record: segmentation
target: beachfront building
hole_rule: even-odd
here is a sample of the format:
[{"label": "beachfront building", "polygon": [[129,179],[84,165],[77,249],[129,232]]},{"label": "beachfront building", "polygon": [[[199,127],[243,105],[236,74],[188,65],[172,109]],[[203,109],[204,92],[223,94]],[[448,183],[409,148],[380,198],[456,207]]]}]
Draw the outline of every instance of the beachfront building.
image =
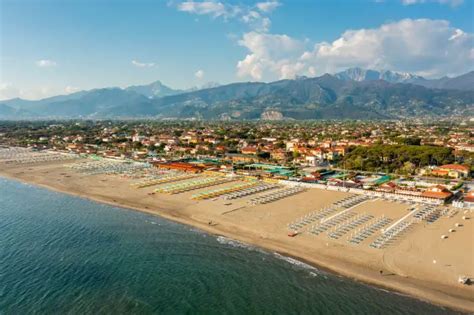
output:
[{"label": "beachfront building", "polygon": [[174,170],[192,173],[199,173],[203,171],[205,169],[202,167],[194,164],[183,162],[171,162],[165,163],[159,162],[155,162],[154,161],[153,166],[161,169]]},{"label": "beachfront building", "polygon": [[469,208],[474,210],[474,191],[469,191],[471,192],[466,193],[463,200],[464,203],[464,207]]},{"label": "beachfront building", "polygon": [[437,185],[429,188],[423,192],[421,193],[421,197],[430,198],[436,199],[445,202],[450,199],[453,195],[454,194],[445,187],[445,186],[441,185]]}]

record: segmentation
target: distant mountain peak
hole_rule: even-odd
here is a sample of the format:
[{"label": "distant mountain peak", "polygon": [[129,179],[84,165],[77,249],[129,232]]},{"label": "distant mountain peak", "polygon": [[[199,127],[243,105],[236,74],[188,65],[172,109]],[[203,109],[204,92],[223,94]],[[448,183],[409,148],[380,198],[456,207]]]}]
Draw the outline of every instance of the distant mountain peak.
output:
[{"label": "distant mountain peak", "polygon": [[157,80],[149,84],[143,85],[128,86],[125,90],[132,91],[152,99],[161,97],[175,95],[184,92],[180,90],[176,90],[165,85],[159,80]]},{"label": "distant mountain peak", "polygon": [[220,86],[222,85],[217,82],[210,81],[210,82],[205,83],[202,85],[198,86],[194,86],[184,91],[189,92],[197,91],[201,90],[215,88]]},{"label": "distant mountain peak", "polygon": [[335,74],[334,76],[342,80],[349,80],[361,82],[364,81],[379,80],[383,80],[392,83],[412,83],[412,81],[421,80],[425,80],[423,77],[409,73],[403,72],[397,72],[389,70],[381,70],[365,69],[358,67],[353,67],[341,72]]}]

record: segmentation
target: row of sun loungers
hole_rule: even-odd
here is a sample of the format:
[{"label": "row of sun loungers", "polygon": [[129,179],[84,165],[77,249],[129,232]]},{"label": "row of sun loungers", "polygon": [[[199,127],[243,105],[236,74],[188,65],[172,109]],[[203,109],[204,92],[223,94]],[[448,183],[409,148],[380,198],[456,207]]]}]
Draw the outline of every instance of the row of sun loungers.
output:
[{"label": "row of sun loungers", "polygon": [[137,170],[128,176],[127,177],[131,179],[140,179],[143,181],[161,178],[164,176],[174,174],[182,174],[182,172],[176,171],[164,170],[153,167],[148,167],[141,169]]},{"label": "row of sun loungers", "polygon": [[407,197],[401,196],[384,196],[383,199],[388,202],[391,202],[403,204],[412,205],[416,204],[416,202],[408,199],[405,198]]},{"label": "row of sun loungers", "polygon": [[6,160],[5,163],[8,164],[30,164],[46,162],[60,161],[64,161],[76,159],[79,157],[77,155],[67,154],[65,154],[43,153],[45,154],[36,155],[27,157],[16,158],[11,160]]},{"label": "row of sun loungers", "polygon": [[231,178],[219,176],[215,177],[209,177],[191,181],[187,181],[180,183],[169,185],[156,189],[154,192],[175,194],[208,187],[229,182],[234,181],[236,178]]},{"label": "row of sun loungers", "polygon": [[370,247],[378,249],[384,248],[386,245],[390,245],[393,241],[405,231],[413,224],[412,220],[408,221],[404,221],[400,222],[397,226],[391,229],[380,236],[373,242],[369,245]]},{"label": "row of sun loungers", "polygon": [[334,239],[338,239],[345,234],[351,230],[367,222],[373,218],[373,215],[365,214],[361,214],[349,220],[342,224],[338,227],[336,225],[336,229],[332,232],[328,234],[329,237]]},{"label": "row of sun loungers", "polygon": [[306,190],[306,189],[302,187],[297,186],[295,187],[287,188],[273,192],[269,193],[265,195],[254,198],[250,200],[250,203],[254,205],[259,204],[264,204],[279,200],[283,198],[291,196]]},{"label": "row of sun loungers", "polygon": [[318,235],[343,222],[355,216],[357,214],[353,212],[347,212],[327,221],[321,224],[312,226],[311,230],[310,228],[310,233],[315,234],[313,235]]},{"label": "row of sun loungers", "polygon": [[262,183],[257,186],[230,193],[223,195],[224,199],[225,200],[229,200],[236,199],[255,194],[272,189],[279,187],[279,185]]},{"label": "row of sun loungers", "polygon": [[428,221],[426,222],[432,223],[436,221],[440,216],[441,215],[441,211],[435,207],[430,205],[425,207],[414,215],[414,218],[420,221],[423,220]]},{"label": "row of sun loungers", "polygon": [[217,197],[230,193],[235,192],[256,186],[259,182],[246,182],[248,183],[243,183],[237,184],[230,186],[212,190],[210,191],[206,191],[195,194],[190,198],[200,200],[203,199],[208,199]]},{"label": "row of sun loungers", "polygon": [[442,210],[441,211],[441,215],[446,217],[450,217],[450,218],[454,216],[454,215],[458,213],[458,210],[450,207],[451,208],[445,208]]},{"label": "row of sun loungers", "polygon": [[338,210],[337,208],[329,207],[325,208],[320,209],[322,210],[312,212],[298,219],[293,222],[288,224],[288,227],[292,230],[296,230],[301,229],[305,226],[309,224],[313,223],[327,216],[332,214]]},{"label": "row of sun loungers", "polygon": [[0,162],[4,162],[6,164],[29,164],[46,162],[59,161],[63,161],[75,159],[79,158],[79,156],[75,154],[46,151],[34,151],[30,149],[24,148],[0,148]]},{"label": "row of sun loungers", "polygon": [[90,175],[104,174],[125,175],[132,175],[136,172],[151,167],[151,165],[147,163],[133,162],[129,162],[106,160],[99,161],[91,161],[83,163],[78,163],[70,166],[71,168],[83,173]]},{"label": "row of sun loungers", "polygon": [[361,195],[357,195],[355,196],[351,196],[343,199],[334,203],[334,206],[338,207],[349,208],[350,208],[357,205],[370,199],[370,197],[369,196]]},{"label": "row of sun loungers", "polygon": [[157,185],[162,184],[189,179],[197,177],[198,176],[193,174],[179,173],[167,173],[169,174],[164,174],[160,176],[155,176],[154,178],[145,180],[137,183],[131,184],[132,187],[139,188],[143,188]]},{"label": "row of sun loungers", "polygon": [[317,213],[319,212],[314,212],[297,219],[296,221],[289,224],[288,223],[288,228],[292,230],[298,230],[303,228],[307,225],[313,223],[318,220]]},{"label": "row of sun loungers", "polygon": [[348,241],[350,243],[358,245],[377,231],[388,224],[392,221],[390,218],[385,217],[381,217],[376,219],[373,223],[363,228],[359,231],[354,234]]}]

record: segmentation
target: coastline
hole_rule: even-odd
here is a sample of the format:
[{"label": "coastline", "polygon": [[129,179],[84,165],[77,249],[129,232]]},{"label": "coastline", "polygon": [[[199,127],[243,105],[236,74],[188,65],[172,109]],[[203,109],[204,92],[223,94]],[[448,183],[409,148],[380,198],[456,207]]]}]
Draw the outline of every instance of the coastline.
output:
[{"label": "coastline", "polygon": [[317,251],[308,252],[304,246],[300,248],[254,231],[221,222],[214,224],[198,216],[183,215],[179,210],[179,204],[167,207],[167,205],[156,207],[145,202],[138,203],[128,200],[126,196],[117,195],[113,197],[104,195],[81,192],[73,187],[69,188],[65,185],[58,185],[51,179],[38,179],[33,176],[29,176],[2,169],[0,175],[6,178],[34,185],[58,192],[98,202],[160,216],[169,220],[195,227],[207,233],[222,236],[255,246],[286,256],[291,257],[320,269],[371,285],[406,295],[441,306],[464,312],[474,312],[474,298],[469,298],[470,292],[461,296],[458,290],[450,290],[450,286],[443,287],[428,281],[422,281],[418,279],[396,275],[388,276],[382,276],[374,269],[354,261],[338,259]]}]

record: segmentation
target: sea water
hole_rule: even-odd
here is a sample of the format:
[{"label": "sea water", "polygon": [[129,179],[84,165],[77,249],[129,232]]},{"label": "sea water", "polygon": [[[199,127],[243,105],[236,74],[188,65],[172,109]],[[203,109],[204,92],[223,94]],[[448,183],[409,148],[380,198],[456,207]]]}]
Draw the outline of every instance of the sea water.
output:
[{"label": "sea water", "polygon": [[110,206],[5,179],[0,177],[0,314],[98,314],[302,314],[446,314],[455,312],[411,298],[379,289],[319,270],[297,260],[229,239],[208,234],[193,228],[153,216],[122,208]]}]

